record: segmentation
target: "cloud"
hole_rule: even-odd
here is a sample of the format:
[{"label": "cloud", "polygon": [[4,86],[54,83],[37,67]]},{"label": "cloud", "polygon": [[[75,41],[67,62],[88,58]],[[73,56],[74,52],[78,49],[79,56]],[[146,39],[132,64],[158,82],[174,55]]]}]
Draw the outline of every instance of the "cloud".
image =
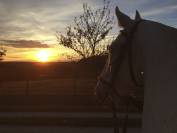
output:
[{"label": "cloud", "polygon": [[30,40],[1,40],[1,42],[4,46],[8,46],[16,48],[49,48],[51,47],[47,44],[44,44],[38,41]]},{"label": "cloud", "polygon": [[149,16],[159,15],[164,14],[170,13],[176,11],[177,11],[177,5],[168,5],[170,6],[161,7],[154,9],[153,9],[146,11],[142,12],[141,14],[146,17]]},{"label": "cloud", "polygon": [[[1,30],[0,35],[0,39],[14,40],[18,39],[25,40],[42,40],[51,38],[55,38],[56,31],[64,32],[66,25],[72,25],[74,17],[77,16],[83,12],[82,7],[83,2],[87,2],[91,7],[96,8],[101,7],[103,3],[103,0],[0,0],[0,28]],[[115,14],[114,11],[116,5],[120,7],[120,9],[129,14],[133,13],[134,15],[136,9],[139,9],[143,16],[147,17],[151,16],[154,18],[161,14],[166,14],[166,12],[170,13],[171,12],[176,11],[176,4],[177,4],[176,0],[156,0],[158,1],[150,0],[125,0],[121,1],[115,0],[111,0],[111,6],[112,14]]]},{"label": "cloud", "polygon": [[72,23],[72,18],[73,18],[82,12],[82,1],[80,0],[49,0],[51,1],[45,0],[0,0],[0,28],[1,30],[0,35],[0,39],[14,39],[19,38],[23,39],[28,40],[29,38],[33,40],[39,40],[42,38],[38,38],[37,39],[38,35],[48,37],[55,36],[56,31],[59,30],[63,31],[65,26],[66,26]]}]

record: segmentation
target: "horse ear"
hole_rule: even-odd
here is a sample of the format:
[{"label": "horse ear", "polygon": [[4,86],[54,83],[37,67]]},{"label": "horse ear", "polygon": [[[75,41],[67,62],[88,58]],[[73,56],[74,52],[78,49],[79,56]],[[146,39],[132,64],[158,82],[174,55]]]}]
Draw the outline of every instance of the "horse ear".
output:
[{"label": "horse ear", "polygon": [[140,13],[139,14],[138,10],[136,10],[135,21],[138,21],[142,19]]},{"label": "horse ear", "polygon": [[133,22],[133,20],[128,16],[120,11],[118,7],[117,6],[115,10],[118,21],[119,26],[125,28],[127,28],[131,26]]}]

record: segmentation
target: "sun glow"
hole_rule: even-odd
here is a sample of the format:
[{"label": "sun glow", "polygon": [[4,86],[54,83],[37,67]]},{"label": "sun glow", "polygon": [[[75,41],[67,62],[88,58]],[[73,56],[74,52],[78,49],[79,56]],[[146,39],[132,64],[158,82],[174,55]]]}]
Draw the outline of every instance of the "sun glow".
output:
[{"label": "sun glow", "polygon": [[46,62],[50,61],[50,58],[52,54],[50,51],[44,50],[39,50],[41,51],[37,52],[36,57],[39,62]]}]

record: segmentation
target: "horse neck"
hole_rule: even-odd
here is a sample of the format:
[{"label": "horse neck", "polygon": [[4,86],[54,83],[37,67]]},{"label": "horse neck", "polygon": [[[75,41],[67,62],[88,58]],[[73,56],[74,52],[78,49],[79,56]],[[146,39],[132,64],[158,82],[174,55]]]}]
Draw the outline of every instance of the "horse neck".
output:
[{"label": "horse neck", "polygon": [[136,44],[138,41],[138,44],[141,48],[143,53],[144,65],[144,69],[146,77],[148,81],[153,81],[153,84],[156,80],[156,84],[159,80],[159,83],[164,82],[168,79],[170,79],[177,80],[177,30],[174,28],[169,27],[159,23],[148,21],[144,21],[140,26],[137,32],[136,37]]}]

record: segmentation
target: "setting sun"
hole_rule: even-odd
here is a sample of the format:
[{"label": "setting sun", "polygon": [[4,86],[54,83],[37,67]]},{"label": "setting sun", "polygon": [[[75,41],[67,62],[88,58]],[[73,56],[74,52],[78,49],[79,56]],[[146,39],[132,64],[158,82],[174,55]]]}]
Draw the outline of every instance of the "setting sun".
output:
[{"label": "setting sun", "polygon": [[29,61],[40,62],[44,63],[47,62],[55,62],[62,59],[61,56],[60,57],[58,53],[59,53],[57,48],[43,48],[45,49],[40,48],[38,49],[33,49],[33,51],[31,51],[24,53],[24,58]]},{"label": "setting sun", "polygon": [[43,62],[48,62],[49,60],[50,55],[51,57],[51,53],[50,52],[45,50],[40,50],[42,51],[39,51],[36,55],[38,61]]}]

